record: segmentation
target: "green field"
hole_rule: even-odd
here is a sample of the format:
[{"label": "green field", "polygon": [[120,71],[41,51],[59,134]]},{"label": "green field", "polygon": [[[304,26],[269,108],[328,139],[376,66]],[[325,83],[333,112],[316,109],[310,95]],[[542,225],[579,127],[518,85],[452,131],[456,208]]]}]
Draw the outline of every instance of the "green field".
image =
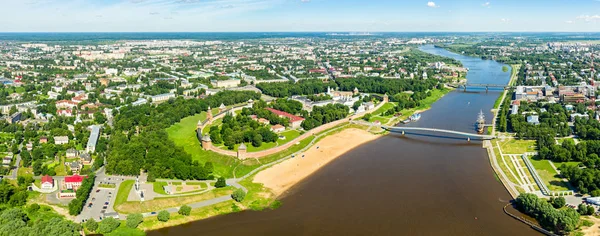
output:
[{"label": "green field", "polygon": [[164,191],[163,186],[167,186],[167,183],[165,182],[154,182],[153,185],[153,189],[155,193],[166,195],[167,193]]},{"label": "green field", "polygon": [[182,147],[185,151],[191,155],[193,160],[197,160],[202,163],[209,161],[213,163],[215,174],[225,177],[232,177],[232,173],[231,170],[240,162],[236,158],[219,154],[214,152],[203,150],[196,136],[196,132],[195,132],[198,121],[206,118],[206,114],[204,112],[197,115],[184,118],[179,122],[166,129],[170,139],[175,142],[176,146]]},{"label": "green field", "polygon": [[196,186],[201,186],[199,187],[204,189],[208,187],[208,185],[206,183],[202,182],[186,182],[186,185],[190,185],[191,186],[195,185]]},{"label": "green field", "polygon": [[504,141],[499,141],[501,149],[504,154],[522,154],[526,152],[532,152],[536,151],[536,141],[534,140],[523,140],[511,139],[507,139]]},{"label": "green field", "polygon": [[545,182],[546,186],[552,191],[565,191],[569,190],[567,182],[563,181],[559,174],[554,170],[550,164],[549,160],[543,160],[535,159],[531,156],[529,156],[530,161],[536,170],[541,179]]},{"label": "green field", "polygon": [[116,210],[117,206],[118,206],[126,202],[130,191],[133,186],[135,182],[134,180],[125,180],[120,184],[115,200],[114,207]]}]

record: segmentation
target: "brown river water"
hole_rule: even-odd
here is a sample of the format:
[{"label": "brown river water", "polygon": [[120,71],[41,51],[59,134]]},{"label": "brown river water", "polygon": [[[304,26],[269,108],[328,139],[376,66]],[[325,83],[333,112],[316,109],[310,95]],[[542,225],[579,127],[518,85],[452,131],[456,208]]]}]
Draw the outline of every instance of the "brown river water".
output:
[{"label": "brown river water", "polygon": [[[456,235],[540,235],[536,231],[504,214],[502,208],[511,197],[496,177],[490,165],[486,150],[482,148],[480,141],[467,142],[464,138],[417,134],[390,134],[356,148],[333,161],[294,187],[280,199],[283,205],[276,210],[248,211],[215,217],[179,226],[153,231],[147,235]],[[423,113],[421,119],[408,126],[450,129],[474,133],[474,123],[480,110],[484,111],[489,122],[492,116],[490,110],[501,91],[485,92],[485,88],[469,92],[453,91],[434,104],[431,109]],[[507,84],[511,72],[501,72],[503,64],[455,54],[430,46],[425,46],[420,49],[433,54],[451,57],[461,61],[470,70],[467,77],[470,83]]]}]

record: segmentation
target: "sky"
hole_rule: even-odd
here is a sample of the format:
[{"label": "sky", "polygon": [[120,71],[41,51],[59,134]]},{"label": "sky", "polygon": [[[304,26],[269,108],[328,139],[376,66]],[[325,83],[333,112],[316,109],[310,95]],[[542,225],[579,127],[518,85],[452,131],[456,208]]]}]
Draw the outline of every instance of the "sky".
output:
[{"label": "sky", "polygon": [[484,32],[600,32],[600,0],[408,0],[0,0],[0,32],[307,32]]}]

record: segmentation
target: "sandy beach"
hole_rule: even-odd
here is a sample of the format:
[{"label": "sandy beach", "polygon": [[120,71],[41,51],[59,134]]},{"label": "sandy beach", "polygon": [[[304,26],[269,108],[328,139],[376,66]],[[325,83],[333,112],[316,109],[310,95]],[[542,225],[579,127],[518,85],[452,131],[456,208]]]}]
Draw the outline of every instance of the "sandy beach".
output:
[{"label": "sandy beach", "polygon": [[300,154],[294,158],[285,161],[260,172],[254,177],[254,182],[264,184],[265,187],[270,188],[278,197],[291,187],[336,158],[356,147],[362,144],[376,139],[378,136],[361,129],[350,128],[333,135],[326,137],[314,145],[304,153]]}]

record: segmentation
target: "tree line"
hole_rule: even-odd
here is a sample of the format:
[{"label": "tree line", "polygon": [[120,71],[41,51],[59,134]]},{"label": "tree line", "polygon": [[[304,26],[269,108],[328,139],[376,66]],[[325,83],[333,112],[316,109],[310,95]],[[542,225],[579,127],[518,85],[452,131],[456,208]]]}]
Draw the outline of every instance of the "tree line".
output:
[{"label": "tree line", "polygon": [[554,232],[558,234],[566,234],[576,229],[579,223],[579,215],[577,211],[571,208],[564,208],[558,209],[554,208],[553,204],[542,198],[538,198],[535,194],[526,193],[519,195],[516,200],[516,206],[521,211],[537,220],[543,228]]},{"label": "tree line", "polygon": [[94,186],[95,176],[96,175],[92,173],[84,178],[81,185],[77,190],[76,193],[76,198],[71,201],[68,206],[70,216],[71,215],[79,215],[83,209],[84,206]]},{"label": "tree line", "polygon": [[343,119],[347,117],[349,113],[349,108],[342,104],[328,104],[328,105],[321,107],[314,106],[312,111],[305,119],[300,126],[305,130],[309,130],[324,124],[332,122],[338,120]]}]

